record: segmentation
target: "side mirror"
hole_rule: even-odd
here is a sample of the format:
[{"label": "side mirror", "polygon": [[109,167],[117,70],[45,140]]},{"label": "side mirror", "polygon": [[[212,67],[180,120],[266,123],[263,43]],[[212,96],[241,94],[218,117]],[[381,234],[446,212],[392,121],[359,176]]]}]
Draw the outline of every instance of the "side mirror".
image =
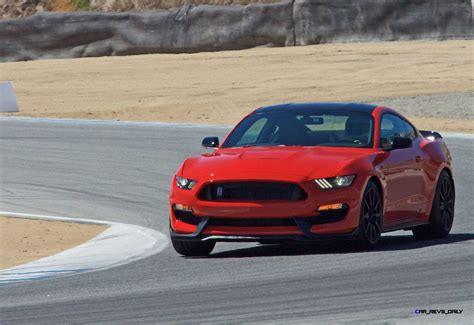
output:
[{"label": "side mirror", "polygon": [[205,137],[202,141],[202,146],[208,148],[218,148],[219,146],[219,138],[217,137]]},{"label": "side mirror", "polygon": [[412,141],[410,138],[406,137],[394,137],[393,140],[391,148],[392,150],[397,149],[410,148],[412,145]]}]

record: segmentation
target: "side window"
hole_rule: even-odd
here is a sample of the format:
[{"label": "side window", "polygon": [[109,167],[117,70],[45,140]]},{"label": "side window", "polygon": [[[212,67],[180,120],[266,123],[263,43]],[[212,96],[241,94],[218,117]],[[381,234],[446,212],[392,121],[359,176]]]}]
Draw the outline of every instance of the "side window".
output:
[{"label": "side window", "polygon": [[416,132],[415,130],[410,124],[403,120],[401,120],[401,122],[403,126],[404,131],[403,136],[406,137],[411,138],[409,139],[414,140],[416,137]]},{"label": "side window", "polygon": [[389,114],[384,114],[381,121],[380,134],[380,142],[382,147],[390,145],[393,141],[393,137],[408,137],[412,140],[416,138],[416,132],[414,128],[408,123],[399,117],[395,115]]}]

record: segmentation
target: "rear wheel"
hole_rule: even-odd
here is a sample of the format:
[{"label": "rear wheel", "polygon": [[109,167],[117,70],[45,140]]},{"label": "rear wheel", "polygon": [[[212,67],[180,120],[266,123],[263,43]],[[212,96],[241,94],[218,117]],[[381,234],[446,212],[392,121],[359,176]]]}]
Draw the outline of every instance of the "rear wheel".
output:
[{"label": "rear wheel", "polygon": [[361,249],[368,249],[373,247],[378,244],[381,238],[382,228],[382,201],[380,191],[374,182],[369,182],[365,190],[361,204],[359,227],[359,233],[357,239],[357,246]]},{"label": "rear wheel", "polygon": [[193,241],[184,241],[178,240],[171,238],[172,244],[176,252],[184,256],[207,256],[211,253],[214,248],[216,243],[212,241],[195,242]]},{"label": "rear wheel", "polygon": [[439,178],[436,188],[435,196],[433,202],[430,218],[430,224],[414,228],[412,231],[416,239],[429,239],[442,238],[447,236],[452,228],[454,217],[454,213],[455,195],[453,182],[449,174],[445,171],[443,171]]}]

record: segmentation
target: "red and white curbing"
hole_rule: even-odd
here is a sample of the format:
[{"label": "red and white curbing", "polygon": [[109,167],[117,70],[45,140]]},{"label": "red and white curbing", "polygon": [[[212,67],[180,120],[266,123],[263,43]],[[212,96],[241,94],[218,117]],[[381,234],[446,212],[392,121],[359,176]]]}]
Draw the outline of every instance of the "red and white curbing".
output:
[{"label": "red and white curbing", "polygon": [[107,269],[139,260],[158,253],[167,247],[169,240],[165,235],[155,230],[139,226],[98,220],[68,218],[64,217],[29,214],[0,211],[0,214],[13,217],[35,219],[109,225],[110,227],[94,238],[80,245],[57,254],[7,269],[0,270],[0,286],[13,283],[39,280],[58,276],[62,276]]}]

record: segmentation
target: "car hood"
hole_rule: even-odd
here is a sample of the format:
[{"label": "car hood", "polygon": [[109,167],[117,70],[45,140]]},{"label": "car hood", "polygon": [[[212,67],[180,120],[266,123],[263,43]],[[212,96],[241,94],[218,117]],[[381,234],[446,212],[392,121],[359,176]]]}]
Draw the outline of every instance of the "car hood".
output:
[{"label": "car hood", "polygon": [[355,160],[373,153],[370,149],[350,148],[315,147],[291,147],[256,147],[219,149],[211,153],[203,154],[197,157],[192,157],[187,159],[181,169],[183,176],[188,178],[221,179],[231,178],[242,179],[272,179],[276,174],[297,176],[304,178],[332,177],[346,172],[350,167],[351,163]]}]

